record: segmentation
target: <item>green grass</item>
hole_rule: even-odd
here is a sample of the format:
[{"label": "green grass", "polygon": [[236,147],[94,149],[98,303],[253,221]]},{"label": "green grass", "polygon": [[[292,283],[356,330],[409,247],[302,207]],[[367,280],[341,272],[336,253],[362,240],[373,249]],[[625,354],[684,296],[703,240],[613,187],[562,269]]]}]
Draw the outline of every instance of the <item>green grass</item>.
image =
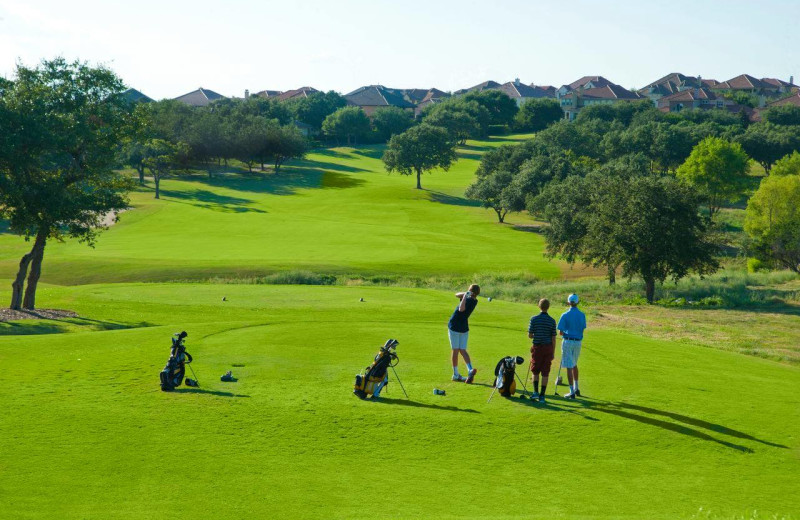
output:
[{"label": "green grass", "polygon": [[[77,309],[84,321],[85,331],[0,338],[0,364],[5,382],[0,404],[5,412],[0,427],[0,508],[4,518],[158,518],[177,513],[183,518],[356,518],[366,513],[378,518],[670,518],[701,518],[725,518],[796,514],[800,507],[794,476],[800,471],[800,443],[796,413],[800,400],[800,369],[752,357],[605,330],[589,329],[581,361],[582,391],[590,398],[572,403],[555,397],[544,407],[497,396],[487,405],[489,373],[500,356],[527,352],[525,328],[532,306],[483,299],[473,315],[470,348],[480,374],[474,387],[450,382],[445,322],[456,302],[448,292],[404,288],[170,284],[112,284],[44,288],[40,297],[50,306]],[[412,399],[405,400],[394,383],[380,402],[362,402],[351,395],[352,378],[389,336],[400,339],[398,371]],[[166,360],[170,333],[186,328],[189,334],[187,345],[202,387],[165,394],[158,390],[158,373]],[[218,376],[230,368],[240,381],[221,384]],[[446,390],[445,397],[431,395],[434,386]],[[19,327],[40,328],[43,323],[23,322]]]},{"label": "green grass", "polygon": [[[43,282],[73,284],[107,281],[163,281],[181,279],[205,279],[217,276],[260,276],[292,268],[322,273],[381,274],[444,274],[477,275],[490,272],[527,272],[546,279],[559,276],[559,266],[542,258],[543,240],[539,235],[515,230],[512,224],[529,221],[526,216],[515,216],[509,225],[498,225],[493,213],[462,197],[465,187],[471,182],[481,154],[488,148],[527,137],[515,136],[470,143],[460,151],[461,159],[448,171],[423,176],[423,190],[415,190],[413,178],[386,173],[380,160],[382,146],[319,150],[273,174],[226,174],[210,179],[202,174],[162,182],[162,200],[155,200],[149,188],[132,194],[133,210],[121,214],[120,222],[99,237],[95,250],[73,241],[47,245]],[[22,253],[31,247],[18,237],[7,234],[0,236],[0,276],[13,277]]]}]

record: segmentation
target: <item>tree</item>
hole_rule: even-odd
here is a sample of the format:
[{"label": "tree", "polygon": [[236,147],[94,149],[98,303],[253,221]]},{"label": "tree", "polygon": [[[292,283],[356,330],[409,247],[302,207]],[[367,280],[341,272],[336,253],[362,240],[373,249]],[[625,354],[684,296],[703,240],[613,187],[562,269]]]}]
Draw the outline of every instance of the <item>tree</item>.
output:
[{"label": "tree", "polygon": [[137,171],[140,185],[144,185],[145,179],[145,169],[144,160],[146,157],[144,144],[138,140],[129,138],[128,138],[123,141],[120,153],[120,158],[123,163],[132,167]]},{"label": "tree", "polygon": [[387,171],[392,172],[396,171],[402,175],[409,175],[416,174],[417,189],[421,189],[421,173],[437,168],[447,171],[457,157],[454,143],[448,134],[446,130],[423,123],[391,138],[382,159]]},{"label": "tree", "polygon": [[463,96],[463,100],[467,102],[473,101],[486,109],[490,116],[489,125],[511,126],[519,109],[515,101],[503,92],[498,90],[486,90],[481,92],[471,92]]},{"label": "tree", "polygon": [[439,127],[444,128],[459,145],[465,144],[467,139],[480,137],[481,133],[481,128],[476,118],[466,111],[456,105],[441,105],[441,109],[433,110],[425,119],[426,124]]},{"label": "tree", "polygon": [[303,122],[312,126],[318,130],[322,130],[322,125],[324,121],[329,115],[346,106],[347,102],[345,98],[332,90],[326,93],[315,92],[305,97],[292,99],[284,103],[287,108],[294,119]]},{"label": "tree", "polygon": [[767,122],[761,122],[749,126],[745,132],[736,138],[736,142],[740,143],[748,155],[762,165],[766,173],[769,174],[772,166],[776,160],[796,150],[800,150],[800,127],[786,126],[780,126]]},{"label": "tree", "polygon": [[268,156],[272,159],[276,173],[287,160],[295,158],[302,158],[305,154],[308,148],[307,140],[296,126],[292,125],[276,126],[271,127],[267,134],[267,140],[265,148]]},{"label": "tree", "polygon": [[756,256],[760,259],[800,273],[800,175],[791,175],[779,176],[775,175],[762,179],[760,187],[748,202],[745,220],[745,230],[753,240],[753,249]]},{"label": "tree", "polygon": [[776,176],[795,175],[800,175],[800,154],[796,151],[776,161],[771,171],[772,175]]},{"label": "tree", "polygon": [[182,156],[188,155],[188,145],[181,142],[174,144],[168,141],[161,139],[153,139],[146,142],[145,146],[146,154],[144,161],[145,165],[152,175],[155,187],[155,198],[160,200],[160,181],[174,172],[182,161]]},{"label": "tree", "polygon": [[264,163],[270,155],[267,146],[267,141],[271,130],[278,127],[279,125],[277,120],[268,120],[259,116],[249,116],[243,121],[241,121],[236,133],[237,158],[246,164],[251,173],[253,164],[260,162],[263,170]]},{"label": "tree", "polygon": [[696,190],[703,197],[707,204],[711,218],[716,214],[725,202],[735,202],[743,196],[747,186],[747,174],[749,170],[749,159],[738,143],[731,143],[720,138],[708,137],[696,145],[687,160],[676,171],[677,177]]},{"label": "tree", "polygon": [[800,106],[788,104],[773,107],[764,112],[762,117],[764,121],[777,125],[785,125],[796,126],[800,125]]},{"label": "tree", "polygon": [[495,171],[490,174],[480,178],[474,183],[467,188],[465,194],[468,198],[480,201],[485,208],[493,209],[497,215],[498,223],[503,223],[505,217],[509,210],[504,191],[508,189],[513,179],[513,175],[505,171]]},{"label": "tree", "polygon": [[537,132],[543,130],[564,117],[564,113],[559,104],[556,100],[544,98],[530,100],[522,104],[515,117],[514,124],[517,129],[522,131]]},{"label": "tree", "polygon": [[530,206],[532,213],[543,216],[550,225],[544,229],[548,254],[562,256],[571,263],[578,259],[595,266],[607,266],[611,282],[614,268],[621,266],[623,275],[629,277],[639,276],[644,282],[647,301],[653,303],[656,282],[664,282],[668,277],[677,280],[693,271],[703,275],[714,271],[718,266],[714,256],[717,247],[710,238],[707,222],[699,212],[699,199],[689,187],[668,176],[656,175],[640,175],[634,172],[612,176],[602,172],[594,172],[583,178],[574,178],[547,185],[540,196],[532,200]]},{"label": "tree", "polygon": [[359,107],[343,107],[326,117],[322,125],[322,129],[325,134],[332,137],[346,139],[347,144],[356,144],[357,139],[367,134],[370,130],[370,121],[365,112]]},{"label": "tree", "polygon": [[413,122],[413,117],[411,113],[398,107],[391,106],[379,108],[375,112],[373,118],[373,124],[376,130],[383,140],[388,140],[393,136],[402,133],[412,126]]},{"label": "tree", "polygon": [[8,221],[10,231],[34,242],[32,249],[22,257],[12,288],[11,309],[34,309],[46,243],[50,239],[62,240],[68,237],[93,245],[107,214],[128,207],[127,192],[134,186],[131,179],[115,170],[119,142],[126,137],[128,108],[121,94],[125,89],[121,80],[109,69],[57,58],[33,68],[17,65],[15,82],[5,86],[0,101],[0,126],[7,130],[0,133],[0,216]]}]

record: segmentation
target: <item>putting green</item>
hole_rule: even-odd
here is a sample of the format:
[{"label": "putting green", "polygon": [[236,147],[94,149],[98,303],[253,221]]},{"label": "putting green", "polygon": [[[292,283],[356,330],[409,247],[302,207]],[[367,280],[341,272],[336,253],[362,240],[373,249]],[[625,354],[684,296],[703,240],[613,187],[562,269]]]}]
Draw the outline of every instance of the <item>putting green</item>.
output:
[{"label": "putting green", "polygon": [[[185,518],[463,518],[746,518],[796,514],[800,509],[795,476],[800,472],[799,420],[800,370],[795,367],[721,351],[589,329],[581,359],[582,391],[589,397],[574,402],[552,397],[546,406],[497,397],[487,404],[489,375],[500,356],[526,353],[529,306],[483,299],[473,315],[470,346],[478,370],[477,385],[451,383],[445,324],[457,301],[449,293],[397,288],[162,284],[111,284],[43,288],[40,298],[48,307],[73,308],[83,317],[65,322],[0,323],[0,332],[32,336],[0,337],[4,387],[0,397],[0,510],[5,518],[156,518],[178,515]],[[398,372],[411,398],[407,401],[394,381],[378,402],[360,401],[351,394],[353,376],[389,336],[400,340]],[[163,394],[158,389],[158,373],[166,361],[171,332],[188,330],[187,346],[202,387]],[[222,384],[218,376],[230,368],[240,381]],[[434,387],[446,390],[447,396],[431,395]]]},{"label": "putting green", "polygon": [[[99,237],[95,250],[75,241],[48,244],[43,269],[43,282],[74,284],[109,281],[163,281],[251,276],[286,270],[305,270],[328,274],[440,276],[471,276],[531,273],[544,280],[559,276],[559,267],[543,258],[543,240],[539,235],[515,229],[513,223],[530,223],[526,216],[512,216],[510,225],[497,224],[495,214],[462,197],[465,188],[471,183],[481,154],[491,147],[526,137],[516,136],[472,143],[460,150],[461,158],[450,170],[423,176],[424,190],[415,190],[413,178],[385,172],[381,160],[382,146],[320,150],[274,174],[222,174],[211,180],[204,175],[162,181],[162,200],[155,200],[150,189],[132,194],[133,210],[121,214],[120,222]],[[20,238],[9,234],[0,236],[0,276],[14,277],[21,255],[31,247]]]}]

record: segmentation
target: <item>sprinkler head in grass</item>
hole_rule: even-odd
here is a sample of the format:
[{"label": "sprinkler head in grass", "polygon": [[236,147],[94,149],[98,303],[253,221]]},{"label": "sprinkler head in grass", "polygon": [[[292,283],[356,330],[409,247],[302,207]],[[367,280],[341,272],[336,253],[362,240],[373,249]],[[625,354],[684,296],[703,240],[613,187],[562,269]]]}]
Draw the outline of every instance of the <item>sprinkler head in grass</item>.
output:
[{"label": "sprinkler head in grass", "polygon": [[224,295],[222,298],[223,303],[224,302],[228,300],[227,299]]},{"label": "sprinkler head in grass", "polygon": [[363,297],[359,299],[359,302],[364,302],[364,301]]}]

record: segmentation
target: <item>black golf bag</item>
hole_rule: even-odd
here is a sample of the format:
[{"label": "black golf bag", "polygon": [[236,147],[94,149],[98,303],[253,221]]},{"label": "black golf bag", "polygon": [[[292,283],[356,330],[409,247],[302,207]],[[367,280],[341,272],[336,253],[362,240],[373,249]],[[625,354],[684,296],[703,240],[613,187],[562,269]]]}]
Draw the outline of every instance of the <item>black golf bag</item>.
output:
[{"label": "black golf bag", "polygon": [[370,365],[366,367],[363,373],[356,375],[353,393],[360,398],[364,399],[371,395],[375,398],[378,398],[382,390],[388,383],[388,369],[397,365],[399,359],[395,351],[398,341],[390,338],[379,351]]},{"label": "black golf bag", "polygon": [[508,356],[501,359],[496,366],[495,371],[495,380],[494,385],[498,390],[500,394],[507,397],[515,394],[516,388],[516,380],[515,369],[517,364],[524,363],[524,359],[518,356],[516,357]]},{"label": "black golf bag", "polygon": [[186,351],[183,339],[189,335],[184,331],[173,335],[170,356],[165,367],[160,373],[160,383],[162,391],[170,391],[181,385],[183,381],[186,369],[185,365],[192,362],[192,356]]}]

